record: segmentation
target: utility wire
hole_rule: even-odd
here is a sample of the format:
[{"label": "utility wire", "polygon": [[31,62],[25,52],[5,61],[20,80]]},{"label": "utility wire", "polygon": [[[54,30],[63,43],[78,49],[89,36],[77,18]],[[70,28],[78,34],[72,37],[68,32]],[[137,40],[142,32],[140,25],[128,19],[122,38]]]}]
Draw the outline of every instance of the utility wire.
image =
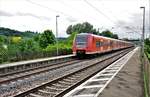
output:
[{"label": "utility wire", "polygon": [[66,3],[62,0],[59,0],[57,1],[66,6],[67,6],[72,9],[76,11],[76,12],[84,15],[84,18],[88,17],[87,16],[91,18],[95,21],[100,21],[97,19],[92,17],[88,14],[86,14],[74,7],[73,7],[70,5]]},{"label": "utility wire", "polygon": [[114,21],[110,18],[97,8],[90,3],[86,0],[83,1],[95,10],[106,18],[114,24]]},{"label": "utility wire", "polygon": [[[120,26],[118,27],[122,27],[130,29],[130,30],[139,34],[141,34],[139,32],[134,30],[135,29],[134,26],[129,27],[125,26]],[[113,16],[118,22],[119,20],[116,16],[112,15],[113,13],[113,12],[109,10],[109,9],[105,7],[105,8],[105,10],[106,8],[108,12],[108,9],[111,14],[112,12],[111,16]],[[122,11],[126,13],[127,14],[131,14],[127,11],[129,10],[126,10]],[[104,8],[103,4],[104,6],[104,4],[102,1],[103,5],[102,5]]]},{"label": "utility wire", "polygon": [[[116,24],[113,20],[106,15],[101,11],[90,3],[86,0],[83,1],[86,3],[91,7],[102,15],[109,20],[114,24]],[[134,32],[137,32],[138,34],[138,32],[129,27],[128,28],[129,29]],[[118,25],[120,26],[117,27],[121,28],[122,27],[126,28],[125,26]],[[118,20],[117,17],[116,19]]]},{"label": "utility wire", "polygon": [[[40,4],[32,1],[30,0],[25,0],[28,2],[35,5],[39,6],[43,8],[45,8],[54,12],[56,12],[68,17],[70,17],[74,19],[74,17],[72,17],[72,16],[65,13],[61,11],[56,10],[48,7]],[[77,19],[77,18],[76,17],[76,19]]]}]

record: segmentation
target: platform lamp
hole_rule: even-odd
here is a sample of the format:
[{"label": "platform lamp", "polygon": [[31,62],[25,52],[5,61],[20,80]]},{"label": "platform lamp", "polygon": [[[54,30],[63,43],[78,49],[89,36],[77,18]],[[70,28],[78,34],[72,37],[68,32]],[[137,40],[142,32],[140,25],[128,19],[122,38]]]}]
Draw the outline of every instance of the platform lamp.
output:
[{"label": "platform lamp", "polygon": [[139,8],[143,9],[143,22],[142,35],[142,48],[143,58],[144,56],[144,43],[145,31],[145,7],[141,7]]},{"label": "platform lamp", "polygon": [[56,15],[56,41],[57,53],[57,57],[59,55],[58,46],[58,26],[57,19],[59,16],[60,15]]}]

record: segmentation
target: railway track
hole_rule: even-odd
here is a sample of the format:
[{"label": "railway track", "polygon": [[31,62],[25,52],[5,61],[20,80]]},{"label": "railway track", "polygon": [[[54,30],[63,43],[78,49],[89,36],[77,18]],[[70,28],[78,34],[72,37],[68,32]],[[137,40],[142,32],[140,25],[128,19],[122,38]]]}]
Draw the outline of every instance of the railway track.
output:
[{"label": "railway track", "polygon": [[22,79],[26,77],[34,75],[45,72],[52,70],[62,68],[60,67],[69,66],[67,65],[78,63],[84,61],[82,60],[78,60],[72,59],[70,60],[61,62],[52,64],[48,64],[43,66],[40,66],[25,70],[15,72],[2,75],[0,75],[0,84],[7,83],[11,81],[16,81],[14,80]]},{"label": "railway track", "polygon": [[48,82],[44,83],[26,91],[18,93],[18,94],[14,96],[17,97],[25,97],[23,96],[30,97],[61,97],[66,93],[74,88],[79,85],[86,80],[97,73],[98,72],[105,68],[110,64],[117,60],[129,52],[132,49],[127,49],[129,50],[125,50],[110,57],[108,57],[102,60],[96,60],[90,64],[86,64],[88,65],[78,70],[71,72],[72,73],[67,73],[64,75],[55,79],[51,80]]}]

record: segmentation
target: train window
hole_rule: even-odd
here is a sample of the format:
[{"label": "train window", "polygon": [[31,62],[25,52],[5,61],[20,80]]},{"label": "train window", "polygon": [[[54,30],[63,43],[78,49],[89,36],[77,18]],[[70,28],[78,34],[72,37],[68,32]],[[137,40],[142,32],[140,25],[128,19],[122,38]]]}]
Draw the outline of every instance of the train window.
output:
[{"label": "train window", "polygon": [[87,40],[88,36],[86,35],[77,35],[75,40],[76,44],[77,47],[80,48],[85,48],[87,44]]},{"label": "train window", "polygon": [[102,46],[106,46],[107,44],[108,43],[104,41],[103,43],[102,41]]},{"label": "train window", "polygon": [[96,47],[100,47],[101,46],[101,42],[97,41],[96,42]]},{"label": "train window", "polygon": [[79,42],[87,42],[87,36],[85,35],[77,35],[76,38],[76,40],[74,41]]}]

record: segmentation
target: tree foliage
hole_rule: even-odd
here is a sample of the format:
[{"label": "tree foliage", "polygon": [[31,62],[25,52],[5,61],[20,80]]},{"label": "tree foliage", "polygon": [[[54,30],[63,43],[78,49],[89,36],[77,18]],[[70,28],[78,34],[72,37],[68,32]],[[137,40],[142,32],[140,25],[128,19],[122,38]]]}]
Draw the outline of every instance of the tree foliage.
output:
[{"label": "tree foliage", "polygon": [[39,40],[39,44],[42,48],[46,48],[49,44],[55,44],[56,40],[54,35],[52,31],[50,30],[45,30],[40,36]]},{"label": "tree foliage", "polygon": [[118,39],[118,35],[117,34],[113,34],[111,31],[107,30],[104,31],[99,34],[102,36],[113,38]]},{"label": "tree foliage", "polygon": [[146,38],[148,39],[145,39],[145,44],[149,46],[150,46],[150,39]]},{"label": "tree foliage", "polygon": [[1,34],[0,36],[0,43],[3,43],[4,42],[4,38]]},{"label": "tree foliage", "polygon": [[150,41],[147,37],[147,39],[145,39],[145,50],[149,55],[150,53]]},{"label": "tree foliage", "polygon": [[71,48],[71,45],[72,47],[73,41],[74,39],[77,34],[77,32],[73,32],[67,39],[68,46],[69,44]]},{"label": "tree foliage", "polygon": [[20,42],[22,38],[17,36],[13,36],[11,39],[12,43],[19,43]]},{"label": "tree foliage", "polygon": [[95,28],[94,29],[92,24],[91,26],[91,24],[87,22],[82,22],[84,23],[80,23],[73,25],[68,26],[67,31],[66,29],[67,34],[72,34],[73,32],[82,33],[89,33],[98,34],[99,33]]},{"label": "tree foliage", "polygon": [[111,31],[107,30],[103,31],[104,32],[99,33],[99,31],[97,31],[94,27],[93,29],[93,25],[87,22],[82,22],[84,23],[78,23],[74,25],[69,25],[66,31],[68,35],[69,34],[72,34],[73,32],[82,33],[90,33],[103,36],[113,38],[118,39],[118,35],[117,34],[113,34]]}]

